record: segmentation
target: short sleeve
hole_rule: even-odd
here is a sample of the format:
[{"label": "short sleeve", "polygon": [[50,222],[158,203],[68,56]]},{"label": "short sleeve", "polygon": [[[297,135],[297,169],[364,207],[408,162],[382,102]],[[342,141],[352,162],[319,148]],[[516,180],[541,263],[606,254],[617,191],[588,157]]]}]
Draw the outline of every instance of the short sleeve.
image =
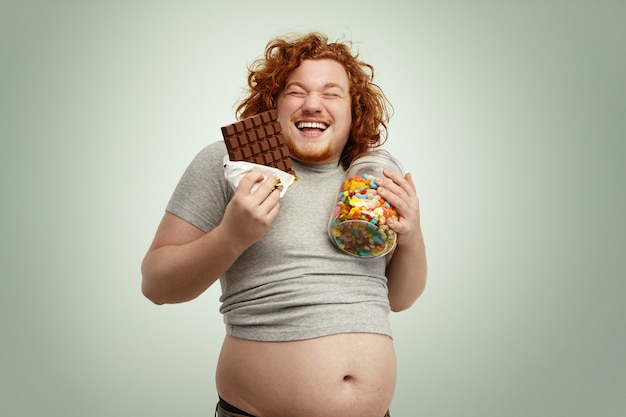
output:
[{"label": "short sleeve", "polygon": [[212,229],[221,222],[226,206],[232,197],[233,190],[225,178],[223,161],[227,151],[224,143],[220,141],[211,144],[202,149],[189,164],[178,183],[166,207],[166,211],[179,217],[206,232]]}]

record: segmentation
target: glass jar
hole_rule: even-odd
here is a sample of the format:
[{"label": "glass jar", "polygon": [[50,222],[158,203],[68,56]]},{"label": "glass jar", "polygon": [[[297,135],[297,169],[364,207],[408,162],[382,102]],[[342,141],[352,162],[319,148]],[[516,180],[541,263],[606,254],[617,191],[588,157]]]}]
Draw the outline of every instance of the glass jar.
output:
[{"label": "glass jar", "polygon": [[382,149],[376,149],[360,155],[353,161],[345,172],[342,186],[338,193],[328,226],[328,232],[332,242],[342,251],[354,256],[368,258],[387,255],[396,245],[396,233],[387,225],[387,219],[391,217],[397,218],[396,210],[388,202],[378,195],[376,177],[383,177],[383,169],[387,169],[404,176],[404,170],[400,163],[387,151]]}]

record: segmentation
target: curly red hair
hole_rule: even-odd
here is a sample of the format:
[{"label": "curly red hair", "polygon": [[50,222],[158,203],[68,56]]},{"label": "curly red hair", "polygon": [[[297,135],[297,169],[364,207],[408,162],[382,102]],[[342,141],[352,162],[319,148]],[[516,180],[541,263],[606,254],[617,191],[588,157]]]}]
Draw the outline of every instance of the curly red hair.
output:
[{"label": "curly red hair", "polygon": [[389,122],[391,105],[378,85],[373,83],[374,73],[373,66],[360,60],[358,53],[352,53],[352,42],[339,42],[329,43],[327,35],[317,32],[273,38],[266,46],[264,56],[254,61],[248,68],[247,95],[236,104],[236,114],[241,119],[272,109],[276,108],[277,98],[284,88],[291,72],[299,66],[304,59],[332,59],[343,65],[347,72],[350,85],[350,91],[352,102],[352,124],[349,138],[341,156],[342,166],[347,167],[359,154],[382,145],[387,140],[387,123]]}]

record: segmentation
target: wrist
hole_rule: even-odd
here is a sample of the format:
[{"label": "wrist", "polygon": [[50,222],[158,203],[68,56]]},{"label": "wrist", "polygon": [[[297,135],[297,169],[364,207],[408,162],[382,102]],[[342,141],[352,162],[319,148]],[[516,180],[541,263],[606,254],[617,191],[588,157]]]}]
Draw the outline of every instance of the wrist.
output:
[{"label": "wrist", "polygon": [[245,243],[238,235],[238,234],[231,231],[222,223],[221,223],[210,232],[211,236],[211,239],[218,243],[222,250],[228,252],[228,256],[239,257],[250,245]]},{"label": "wrist", "polygon": [[415,251],[413,252],[423,251],[425,245],[423,237],[421,230],[415,232],[410,234],[398,234],[397,243],[397,247],[405,251]]}]

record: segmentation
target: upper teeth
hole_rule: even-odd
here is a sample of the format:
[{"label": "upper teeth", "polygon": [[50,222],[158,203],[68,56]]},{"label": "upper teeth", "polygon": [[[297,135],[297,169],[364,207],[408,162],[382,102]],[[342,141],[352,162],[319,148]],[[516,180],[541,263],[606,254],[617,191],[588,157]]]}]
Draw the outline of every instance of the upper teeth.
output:
[{"label": "upper teeth", "polygon": [[319,122],[299,122],[297,123],[297,127],[298,129],[311,128],[316,128],[321,130],[325,130],[327,126],[323,123]]}]

